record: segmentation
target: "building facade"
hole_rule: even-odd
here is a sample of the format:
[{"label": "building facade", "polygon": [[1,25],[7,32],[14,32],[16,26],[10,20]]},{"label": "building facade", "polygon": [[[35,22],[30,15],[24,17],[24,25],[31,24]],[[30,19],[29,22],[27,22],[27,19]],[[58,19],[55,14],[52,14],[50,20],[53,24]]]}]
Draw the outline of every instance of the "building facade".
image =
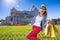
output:
[{"label": "building facade", "polygon": [[4,22],[1,24],[5,23],[4,24],[6,23],[8,26],[8,24],[12,25],[21,24],[29,24],[33,18],[36,12],[37,12],[36,8],[35,10],[30,12],[31,11],[21,11],[17,10],[14,8],[13,7],[10,11],[10,16],[8,16],[5,18],[5,22]]}]

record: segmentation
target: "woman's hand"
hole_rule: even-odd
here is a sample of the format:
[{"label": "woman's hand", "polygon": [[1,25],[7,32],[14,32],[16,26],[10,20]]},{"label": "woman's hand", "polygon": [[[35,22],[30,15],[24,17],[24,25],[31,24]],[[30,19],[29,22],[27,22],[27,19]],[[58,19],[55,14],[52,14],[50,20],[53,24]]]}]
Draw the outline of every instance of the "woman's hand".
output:
[{"label": "woman's hand", "polygon": [[45,26],[49,23],[46,21],[44,25]]},{"label": "woman's hand", "polygon": [[32,5],[32,8],[34,8],[34,5]]},{"label": "woman's hand", "polygon": [[30,10],[31,12],[34,7],[34,5],[32,5],[32,8],[31,6]]}]

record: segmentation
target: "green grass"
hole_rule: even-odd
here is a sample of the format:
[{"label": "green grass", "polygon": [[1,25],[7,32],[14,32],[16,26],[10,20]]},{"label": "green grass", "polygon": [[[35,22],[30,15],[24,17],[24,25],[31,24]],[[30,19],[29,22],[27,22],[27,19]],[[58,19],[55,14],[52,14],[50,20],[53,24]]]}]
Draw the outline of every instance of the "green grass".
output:
[{"label": "green grass", "polygon": [[59,31],[60,29],[60,25],[56,25],[56,27]]},{"label": "green grass", "polygon": [[[27,33],[32,29],[32,26],[30,25],[26,25],[28,26],[0,26],[0,40],[27,40],[26,37]],[[42,32],[41,31],[38,35],[39,38],[43,38],[45,40],[60,40],[60,34],[58,33],[56,37],[57,38],[51,38],[43,35],[45,34]],[[57,25],[56,27],[59,31],[60,30],[60,26]],[[59,34],[59,35],[58,36],[58,34]]]}]

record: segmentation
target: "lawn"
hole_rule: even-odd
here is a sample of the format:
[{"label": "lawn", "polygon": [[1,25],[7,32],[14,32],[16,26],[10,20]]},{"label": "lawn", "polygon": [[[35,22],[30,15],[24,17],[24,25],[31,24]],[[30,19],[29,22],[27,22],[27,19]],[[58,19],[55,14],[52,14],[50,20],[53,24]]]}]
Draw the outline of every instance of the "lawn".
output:
[{"label": "lawn", "polygon": [[[28,40],[26,38],[26,34],[31,30],[32,26],[30,25],[26,25],[28,26],[0,26],[0,40]],[[57,34],[55,38],[51,38],[46,36],[45,37],[43,32],[40,32],[38,35],[39,38],[43,38],[45,40],[60,40],[60,32]],[[60,29],[60,25],[56,25],[56,27],[59,31]]]}]

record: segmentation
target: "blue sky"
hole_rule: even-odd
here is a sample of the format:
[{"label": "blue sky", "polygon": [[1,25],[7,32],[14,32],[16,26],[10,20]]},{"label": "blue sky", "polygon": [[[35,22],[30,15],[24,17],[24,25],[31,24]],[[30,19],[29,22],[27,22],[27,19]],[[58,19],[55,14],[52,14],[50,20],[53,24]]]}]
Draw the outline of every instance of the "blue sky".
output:
[{"label": "blue sky", "polygon": [[60,18],[60,0],[12,0],[14,1],[10,0],[0,0],[0,19],[5,19],[5,17],[10,15],[10,9],[14,7],[18,10],[23,10],[21,11],[25,10],[29,11],[29,10],[33,3],[35,6],[35,7],[39,9],[41,5],[42,4],[46,4],[48,14],[48,18],[52,19],[53,18]]}]

